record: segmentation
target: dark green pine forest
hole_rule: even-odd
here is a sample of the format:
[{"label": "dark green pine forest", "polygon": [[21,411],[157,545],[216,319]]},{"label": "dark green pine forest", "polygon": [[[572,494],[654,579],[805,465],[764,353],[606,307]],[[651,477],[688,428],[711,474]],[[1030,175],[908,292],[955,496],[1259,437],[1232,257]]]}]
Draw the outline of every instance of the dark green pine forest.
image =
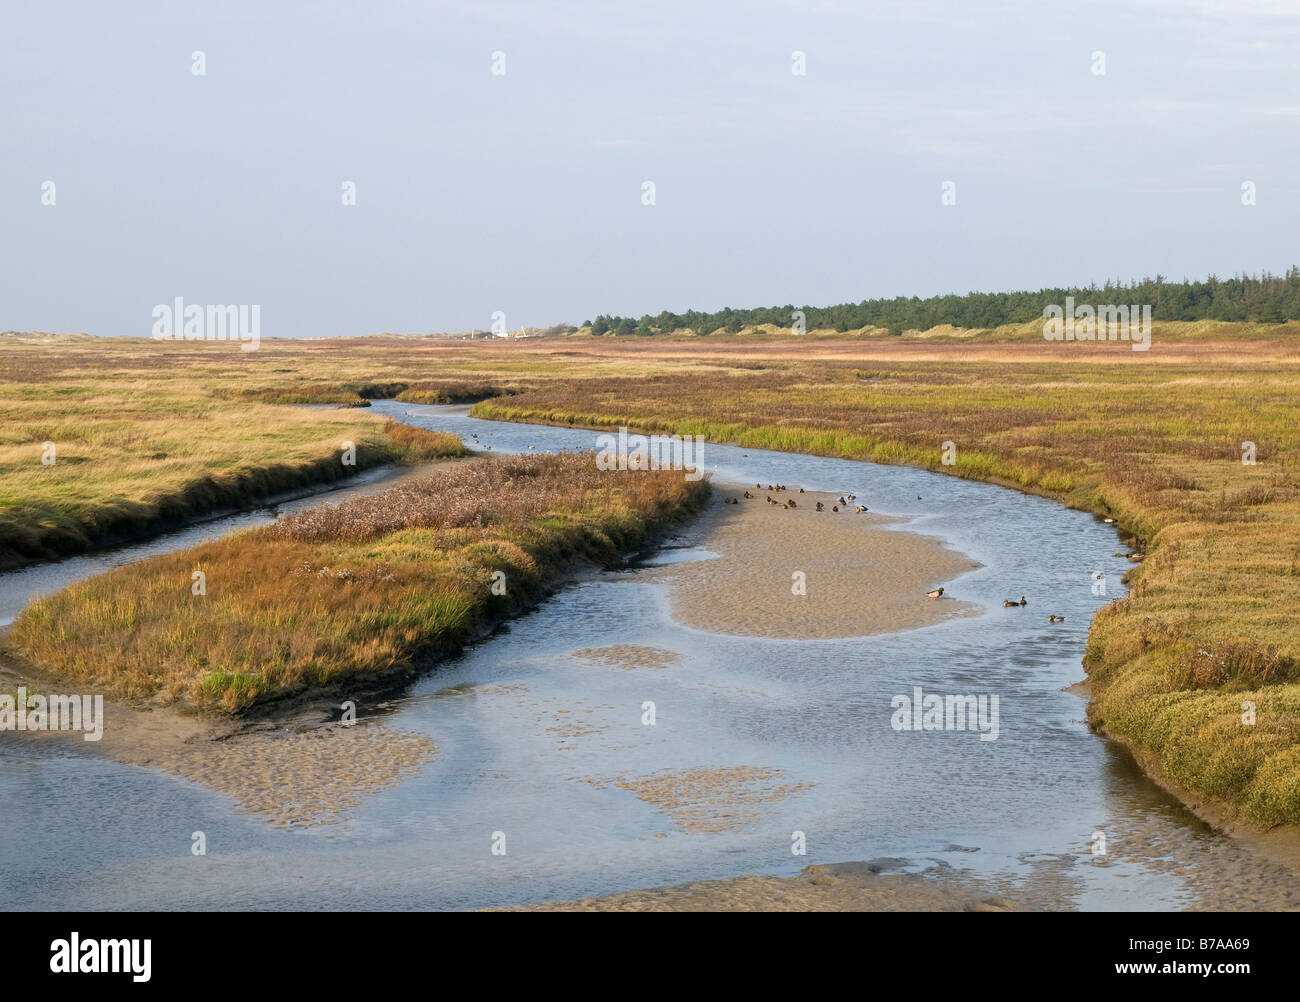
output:
[{"label": "dark green pine forest", "polygon": [[856,330],[869,326],[883,328],[894,334],[946,324],[964,328],[989,328],[1041,318],[1045,305],[1062,305],[1068,295],[1077,303],[1151,305],[1153,319],[1167,321],[1215,320],[1232,322],[1277,323],[1300,319],[1300,267],[1291,267],[1282,277],[1267,273],[1222,279],[1212,276],[1203,281],[1172,282],[1162,276],[1123,283],[1012,292],[874,299],[825,307],[787,305],[744,309],[729,308],[714,312],[661,313],[637,318],[602,314],[585,323],[595,335],[652,335],[690,328],[694,333],[736,332],[745,327],[767,324],[790,328],[795,309],[804,311],[806,329]]}]

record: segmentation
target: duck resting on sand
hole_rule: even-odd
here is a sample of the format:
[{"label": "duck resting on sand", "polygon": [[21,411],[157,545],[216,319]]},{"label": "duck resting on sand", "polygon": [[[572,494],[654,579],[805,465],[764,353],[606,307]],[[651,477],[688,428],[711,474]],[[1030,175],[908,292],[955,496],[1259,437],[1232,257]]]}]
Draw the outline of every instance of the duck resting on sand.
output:
[{"label": "duck resting on sand", "polygon": [[927,596],[931,599],[939,599],[943,594],[945,589],[942,587],[941,587],[928,591]]},{"label": "duck resting on sand", "polygon": [[855,506],[855,513],[864,513],[868,512],[868,508],[865,506]]}]

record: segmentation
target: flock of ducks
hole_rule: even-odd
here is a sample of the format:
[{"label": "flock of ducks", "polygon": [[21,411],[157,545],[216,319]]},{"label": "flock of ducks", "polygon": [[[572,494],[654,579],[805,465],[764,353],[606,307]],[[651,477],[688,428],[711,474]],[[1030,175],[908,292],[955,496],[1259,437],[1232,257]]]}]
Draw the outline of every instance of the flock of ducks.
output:
[{"label": "flock of ducks", "polygon": [[[768,484],[765,500],[768,505],[786,509],[797,509],[797,503],[793,497],[782,502],[771,495],[788,491],[784,484]],[[837,503],[831,503],[831,512],[848,511],[849,505],[856,501],[856,496],[851,493],[839,496]],[[1003,603],[1003,608],[1022,607],[1027,606],[1027,598],[1022,595],[1019,600],[1006,599]],[[927,591],[927,597],[932,600],[939,600],[945,593],[944,587],[938,587]],[[1063,616],[1052,614],[1048,617],[1051,623],[1065,622]],[[853,509],[855,513],[865,513],[870,510],[864,505],[856,505]],[[740,498],[724,497],[724,504],[739,504]],[[817,512],[824,512],[826,503],[819,501],[814,504]],[[758,495],[750,493],[747,488],[742,496],[746,499],[757,499]],[[755,490],[763,491],[763,485],[756,483]],[[799,488],[797,493],[804,494],[804,488]],[[917,494],[917,500],[922,500],[921,496]]]},{"label": "flock of ducks", "polygon": [[[792,497],[784,501],[772,497],[773,493],[785,492],[791,490],[784,484],[768,484],[766,489],[770,492],[765,496],[765,500],[768,505],[782,508],[787,510],[799,508],[796,500]],[[832,504],[831,511],[837,513],[843,508],[846,512],[850,503],[856,500],[856,496],[850,493],[839,497],[837,504]],[[732,497],[724,497],[724,504],[738,504],[740,499]],[[869,509],[864,505],[859,505],[854,508],[854,513],[866,513]],[[752,494],[746,489],[743,495],[743,499],[757,499],[758,495]],[[818,501],[815,505],[815,510],[822,513],[825,509],[825,503]],[[760,483],[755,483],[755,490],[762,490],[764,486]],[[806,493],[805,488],[799,487],[797,493],[802,494]]]}]

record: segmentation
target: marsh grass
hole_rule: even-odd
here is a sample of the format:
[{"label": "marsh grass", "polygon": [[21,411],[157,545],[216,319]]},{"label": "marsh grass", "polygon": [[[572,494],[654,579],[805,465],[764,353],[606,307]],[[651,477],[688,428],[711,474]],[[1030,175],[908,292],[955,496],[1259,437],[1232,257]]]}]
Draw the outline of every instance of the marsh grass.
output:
[{"label": "marsh grass", "polygon": [[[73,386],[0,384],[0,567],[79,552],[104,543],[135,537],[213,510],[243,507],[275,494],[333,482],[374,466],[464,455],[468,452],[456,436],[425,431],[357,412],[309,411],[242,402],[235,406],[210,397],[198,387],[114,377],[98,388],[82,377]],[[343,442],[355,443],[355,465],[343,465]],[[41,462],[47,440],[56,447],[52,466]]]},{"label": "marsh grass", "polygon": [[[541,598],[565,563],[580,557],[613,567],[626,550],[704,502],[708,484],[686,482],[680,473],[599,471],[589,453],[487,459],[449,469],[380,494],[306,510],[265,527],[145,561],[84,581],[29,605],[15,624],[11,640],[23,654],[59,674],[118,697],[142,700],[155,697],[193,707],[237,713],[287,695],[372,682],[413,668],[458,648],[482,626],[515,613]],[[206,575],[206,594],[195,596],[190,589],[194,569]],[[494,573],[504,574],[505,595],[493,594]]]}]

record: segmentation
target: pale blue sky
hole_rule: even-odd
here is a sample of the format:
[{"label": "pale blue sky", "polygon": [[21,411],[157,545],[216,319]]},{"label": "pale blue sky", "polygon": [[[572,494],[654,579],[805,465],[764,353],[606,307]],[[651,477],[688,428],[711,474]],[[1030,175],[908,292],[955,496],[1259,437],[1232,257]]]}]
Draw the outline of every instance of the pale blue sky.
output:
[{"label": "pale blue sky", "polygon": [[[259,303],[263,338],[486,328],[500,309],[511,327],[659,312],[1050,286],[1161,273],[1176,279],[1300,264],[1300,2],[1197,2],[664,2],[288,3],[66,2],[8,0],[0,17],[0,328],[148,335],[156,303]],[[940,205],[941,183],[957,182],[957,205]],[[807,76],[791,75],[792,51],[807,53]],[[1241,205],[1242,181],[1258,185],[1258,205]],[[357,182],[357,206],[341,205],[343,181]],[[656,182],[657,205],[641,205],[642,181]],[[192,51],[205,52],[207,76],[191,75]],[[55,181],[57,205],[41,205],[41,183]],[[491,75],[492,52],[506,53],[506,76]],[[1091,72],[1095,50],[1105,51],[1106,75]]]}]

